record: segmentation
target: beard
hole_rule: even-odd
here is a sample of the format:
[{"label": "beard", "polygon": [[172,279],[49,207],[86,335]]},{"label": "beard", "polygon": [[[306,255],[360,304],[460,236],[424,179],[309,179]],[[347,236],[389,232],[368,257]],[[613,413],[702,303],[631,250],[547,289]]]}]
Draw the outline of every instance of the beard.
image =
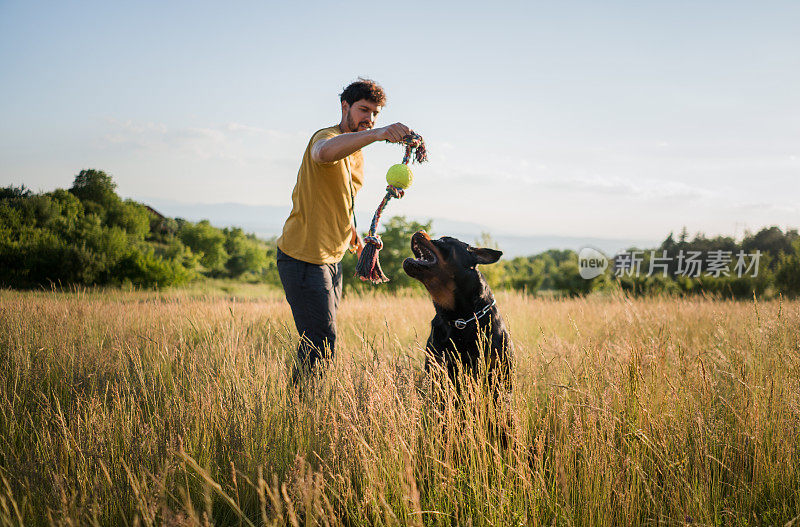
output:
[{"label": "beard", "polygon": [[351,114],[351,110],[348,110],[346,116],[346,120],[348,128],[350,132],[356,132],[360,130],[360,126],[364,125],[365,129],[369,129],[373,127],[369,121],[361,121],[360,123],[356,123]]}]

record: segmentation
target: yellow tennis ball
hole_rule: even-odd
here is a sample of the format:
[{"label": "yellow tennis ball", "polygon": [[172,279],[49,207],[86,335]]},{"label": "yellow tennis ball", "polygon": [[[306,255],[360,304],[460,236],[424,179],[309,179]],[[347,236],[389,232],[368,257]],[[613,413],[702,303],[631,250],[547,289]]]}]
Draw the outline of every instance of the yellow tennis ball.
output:
[{"label": "yellow tennis ball", "polygon": [[386,177],[387,183],[390,185],[404,189],[410,187],[413,181],[413,174],[410,168],[404,164],[395,164],[388,169]]}]

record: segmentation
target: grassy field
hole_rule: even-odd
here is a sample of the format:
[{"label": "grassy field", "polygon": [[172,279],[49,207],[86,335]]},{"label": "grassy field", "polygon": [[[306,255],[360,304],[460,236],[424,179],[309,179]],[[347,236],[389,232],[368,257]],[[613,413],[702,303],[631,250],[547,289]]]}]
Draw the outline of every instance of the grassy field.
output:
[{"label": "grassy field", "polygon": [[11,525],[751,525],[800,524],[800,302],[739,303],[691,299],[539,299],[517,294],[498,294],[498,303],[516,343],[513,444],[504,450],[486,430],[494,412],[479,396],[455,409],[430,403],[431,388],[422,371],[423,352],[433,308],[427,299],[415,295],[346,297],[339,315],[340,340],[335,364],[306,400],[299,400],[286,384],[296,341],[288,307],[279,292],[250,289],[225,294],[116,292],[34,293],[0,292],[0,526]]}]

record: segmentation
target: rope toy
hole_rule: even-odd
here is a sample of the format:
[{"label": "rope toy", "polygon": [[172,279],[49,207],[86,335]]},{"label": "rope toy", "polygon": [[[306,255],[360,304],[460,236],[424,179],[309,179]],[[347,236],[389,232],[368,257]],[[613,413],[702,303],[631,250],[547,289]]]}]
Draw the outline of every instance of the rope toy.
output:
[{"label": "rope toy", "polygon": [[368,281],[377,284],[389,281],[382,270],[378,258],[378,253],[383,246],[381,239],[376,233],[381,214],[391,198],[399,199],[404,196],[404,190],[408,188],[413,181],[413,173],[408,166],[409,162],[421,163],[427,161],[427,153],[423,139],[420,135],[412,132],[401,140],[405,145],[405,152],[402,163],[391,166],[387,172],[387,182],[386,193],[373,217],[368,234],[364,239],[365,246],[356,265],[355,274],[363,281]]}]

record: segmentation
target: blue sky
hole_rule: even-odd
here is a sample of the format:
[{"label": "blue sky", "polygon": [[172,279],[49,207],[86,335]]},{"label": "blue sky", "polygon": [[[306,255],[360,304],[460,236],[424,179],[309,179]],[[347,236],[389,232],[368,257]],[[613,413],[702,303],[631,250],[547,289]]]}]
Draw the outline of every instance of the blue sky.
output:
[{"label": "blue sky", "polygon": [[[288,205],[301,155],[313,130],[339,122],[338,92],[360,74],[381,81],[390,96],[378,124],[402,121],[425,136],[432,161],[416,169],[416,182],[404,199],[391,204],[389,213],[480,222],[496,232],[659,239],[685,225],[693,232],[732,234],[769,225],[800,227],[800,2],[488,2],[345,4],[154,2],[0,2],[0,185],[23,184],[38,191],[68,186],[81,168],[100,168],[112,174],[125,198]],[[360,210],[373,210],[383,193],[385,168],[401,159],[400,147],[377,143],[365,149],[367,183],[358,199]]]}]

